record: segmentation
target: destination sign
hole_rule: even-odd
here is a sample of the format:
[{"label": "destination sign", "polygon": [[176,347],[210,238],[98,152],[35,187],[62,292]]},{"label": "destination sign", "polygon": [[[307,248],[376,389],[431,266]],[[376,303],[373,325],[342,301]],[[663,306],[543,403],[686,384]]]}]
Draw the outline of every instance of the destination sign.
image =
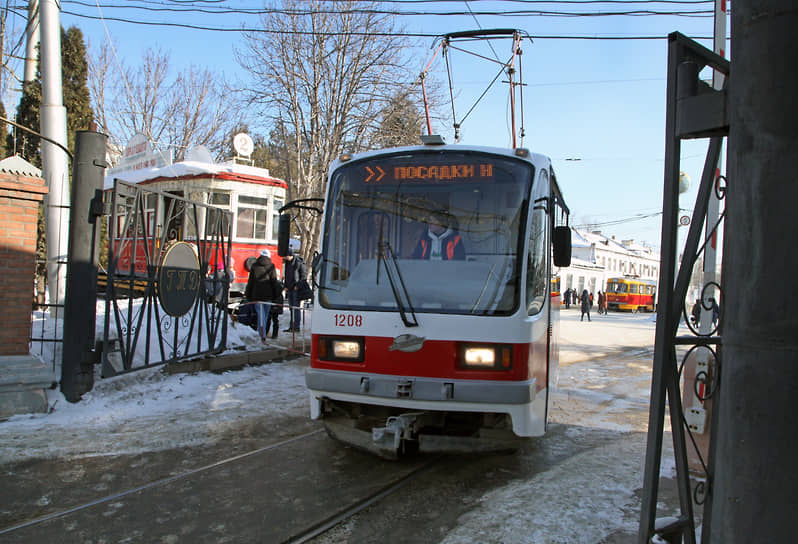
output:
[{"label": "destination sign", "polygon": [[424,165],[402,164],[369,164],[363,167],[363,181],[368,184],[407,182],[443,182],[468,181],[491,181],[494,176],[494,164],[490,162],[470,162],[468,163],[434,164]]}]

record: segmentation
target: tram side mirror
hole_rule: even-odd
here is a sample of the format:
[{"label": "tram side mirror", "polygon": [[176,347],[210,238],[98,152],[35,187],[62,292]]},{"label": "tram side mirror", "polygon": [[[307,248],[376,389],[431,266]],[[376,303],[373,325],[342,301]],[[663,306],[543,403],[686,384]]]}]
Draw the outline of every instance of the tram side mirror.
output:
[{"label": "tram side mirror", "polygon": [[554,265],[558,267],[569,267],[571,263],[572,243],[570,227],[564,226],[558,226],[554,228],[553,239],[553,255]]},{"label": "tram side mirror", "polygon": [[282,214],[279,216],[278,229],[278,246],[277,250],[280,257],[285,257],[288,255],[290,232],[291,218],[289,214]]}]

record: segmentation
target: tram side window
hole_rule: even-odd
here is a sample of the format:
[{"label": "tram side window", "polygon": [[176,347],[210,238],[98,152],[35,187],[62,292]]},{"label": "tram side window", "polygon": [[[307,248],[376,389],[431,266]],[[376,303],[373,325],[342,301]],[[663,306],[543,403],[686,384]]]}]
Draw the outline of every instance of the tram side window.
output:
[{"label": "tram side window", "polygon": [[155,212],[157,205],[158,199],[158,195],[154,194],[150,194],[146,196],[145,205],[145,210],[147,229],[147,235],[151,236],[155,235]]},{"label": "tram side window", "polygon": [[241,195],[238,198],[238,202],[236,226],[236,238],[242,238],[260,240],[265,240],[267,231],[268,213],[268,199]]},{"label": "tram side window", "polygon": [[638,285],[636,284],[630,284],[630,293],[633,294],[637,294],[638,292]]},{"label": "tram side window", "polygon": [[205,233],[206,237],[213,236],[218,232],[227,236],[229,232],[229,216],[222,214],[220,210],[211,208],[207,210],[207,213],[205,227]]},{"label": "tram side window", "polygon": [[273,199],[272,216],[272,239],[276,240],[278,238],[279,222],[279,217],[280,215],[278,210],[284,205],[283,199]]},{"label": "tram side window", "polygon": [[[211,236],[220,229],[226,236],[229,231],[229,219],[218,210],[210,207],[207,211],[205,226],[205,233],[206,237]],[[229,209],[230,203],[230,193],[217,193],[215,192],[210,194],[208,202],[213,206]],[[221,216],[222,224],[218,224]]]},{"label": "tram side window", "polygon": [[[527,262],[526,299],[528,315],[534,315],[542,310],[547,290],[547,268],[546,263],[547,229],[548,218],[544,204],[534,205],[531,215],[531,224]],[[541,174],[533,192],[532,202],[544,197],[548,190],[548,179],[545,170],[541,170]]]}]

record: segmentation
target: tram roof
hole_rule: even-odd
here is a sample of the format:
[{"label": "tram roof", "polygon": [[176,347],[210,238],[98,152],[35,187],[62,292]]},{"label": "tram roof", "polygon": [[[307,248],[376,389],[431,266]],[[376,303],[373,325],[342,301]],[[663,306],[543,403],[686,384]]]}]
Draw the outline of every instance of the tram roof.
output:
[{"label": "tram roof", "polygon": [[105,176],[104,189],[112,189],[115,178],[130,183],[144,183],[169,179],[187,179],[210,176],[235,181],[270,183],[286,188],[288,184],[283,180],[270,176],[267,169],[229,162],[225,163],[211,163],[195,161],[184,161],[165,166],[115,172]]}]

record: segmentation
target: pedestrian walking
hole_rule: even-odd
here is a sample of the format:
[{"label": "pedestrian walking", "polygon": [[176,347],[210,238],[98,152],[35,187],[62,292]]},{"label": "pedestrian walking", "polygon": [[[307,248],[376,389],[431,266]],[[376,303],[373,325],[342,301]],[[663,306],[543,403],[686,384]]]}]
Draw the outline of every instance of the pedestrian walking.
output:
[{"label": "pedestrian walking", "polygon": [[282,311],[283,298],[282,293],[282,286],[276,275],[276,268],[271,260],[269,249],[264,249],[251,267],[245,291],[245,299],[247,303],[260,304],[257,308],[257,326],[260,331],[262,340],[266,338],[270,329],[272,330],[271,338],[276,338],[279,330],[278,316]]},{"label": "pedestrian walking", "polygon": [[586,314],[590,323],[591,320],[590,315],[591,299],[590,295],[586,289],[584,289],[581,295],[581,316],[580,321],[584,321],[583,320]]},{"label": "pedestrian walking", "polygon": [[691,313],[690,319],[693,326],[697,328],[700,326],[701,304],[700,300],[696,300],[692,308]]},{"label": "pedestrian walking", "polygon": [[566,309],[570,309],[571,297],[571,290],[569,287],[564,294],[564,300],[566,308]]},{"label": "pedestrian walking", "polygon": [[713,329],[717,327],[719,320],[720,313],[720,309],[719,305],[714,297],[710,297],[709,300],[712,312],[712,325]]}]

